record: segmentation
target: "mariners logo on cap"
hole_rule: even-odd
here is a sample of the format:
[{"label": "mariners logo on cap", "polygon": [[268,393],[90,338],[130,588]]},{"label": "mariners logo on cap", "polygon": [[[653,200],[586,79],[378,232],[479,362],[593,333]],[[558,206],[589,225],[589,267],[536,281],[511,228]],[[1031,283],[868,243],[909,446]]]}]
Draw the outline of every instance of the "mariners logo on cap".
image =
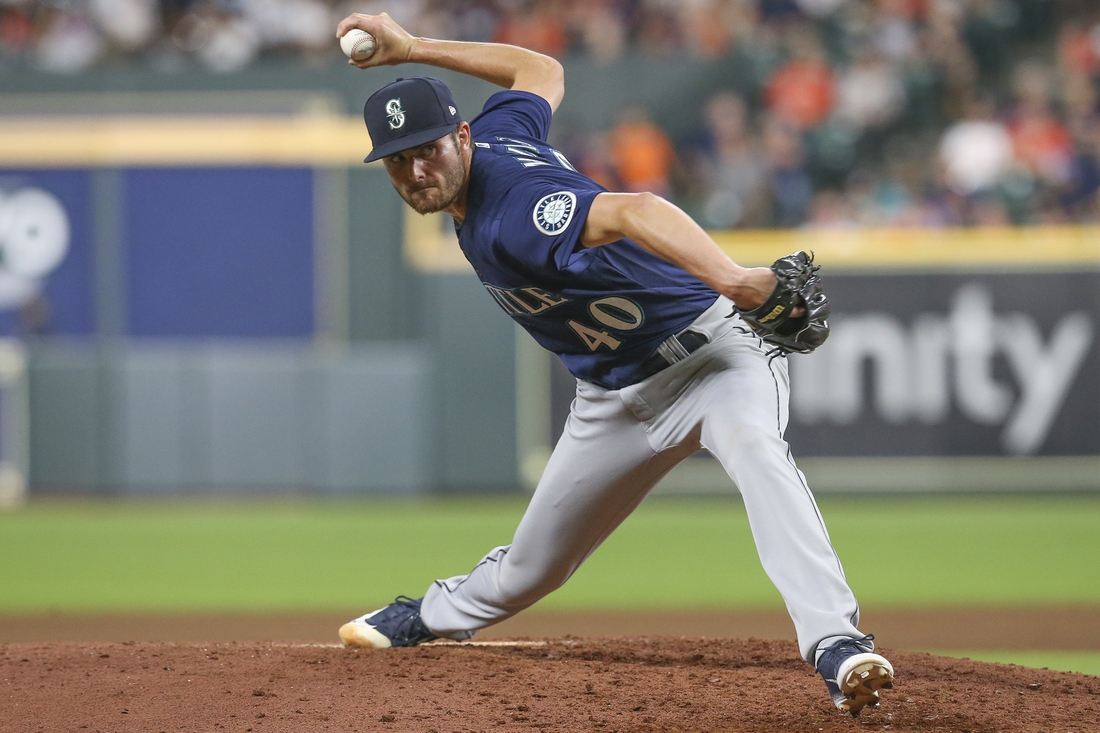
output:
[{"label": "mariners logo on cap", "polygon": [[389,118],[389,123],[390,129],[400,129],[405,123],[406,117],[399,98],[395,98],[388,101],[384,107]]},{"label": "mariners logo on cap", "polygon": [[562,231],[568,226],[576,207],[576,197],[574,193],[567,191],[563,191],[544,196],[536,205],[533,212],[533,220],[537,228],[546,235],[554,235]]}]

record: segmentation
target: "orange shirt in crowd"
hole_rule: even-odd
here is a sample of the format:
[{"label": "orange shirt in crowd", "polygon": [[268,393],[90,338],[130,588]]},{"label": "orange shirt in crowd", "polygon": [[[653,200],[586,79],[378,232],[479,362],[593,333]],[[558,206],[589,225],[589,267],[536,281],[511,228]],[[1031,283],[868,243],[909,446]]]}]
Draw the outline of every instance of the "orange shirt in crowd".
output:
[{"label": "orange shirt in crowd", "polygon": [[33,23],[30,16],[23,10],[17,7],[8,7],[0,11],[0,41],[10,49],[27,49],[33,45],[35,32]]},{"label": "orange shirt in crowd", "polygon": [[1060,40],[1060,55],[1062,63],[1065,67],[1075,72],[1089,74],[1100,70],[1100,51],[1094,43],[1088,29],[1078,28],[1066,32]]},{"label": "orange shirt in crowd", "polygon": [[825,119],[834,108],[836,93],[836,79],[828,65],[822,62],[795,59],[773,71],[765,85],[765,103],[769,110],[780,119],[803,129],[814,127]]},{"label": "orange shirt in crowd", "polygon": [[609,134],[609,156],[619,178],[626,190],[633,192],[648,191],[664,195],[670,190],[670,177],[675,158],[675,150],[668,136],[657,126],[647,121],[621,122]]},{"label": "orange shirt in crowd", "polygon": [[1046,177],[1058,179],[1064,176],[1073,152],[1073,140],[1067,129],[1052,116],[1028,116],[1019,118],[1009,123],[1008,130],[1013,143],[1014,152],[1017,159],[1026,164],[1035,172]]}]

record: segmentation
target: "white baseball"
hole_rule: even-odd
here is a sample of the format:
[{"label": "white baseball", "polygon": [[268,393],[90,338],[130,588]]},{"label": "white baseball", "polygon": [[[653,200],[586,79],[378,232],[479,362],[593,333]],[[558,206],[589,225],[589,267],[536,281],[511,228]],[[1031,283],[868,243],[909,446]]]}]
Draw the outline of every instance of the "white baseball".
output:
[{"label": "white baseball", "polygon": [[343,51],[348,57],[354,61],[362,61],[368,59],[373,55],[375,48],[375,38],[370,34],[360,29],[351,29],[345,35],[341,37],[340,44]]}]

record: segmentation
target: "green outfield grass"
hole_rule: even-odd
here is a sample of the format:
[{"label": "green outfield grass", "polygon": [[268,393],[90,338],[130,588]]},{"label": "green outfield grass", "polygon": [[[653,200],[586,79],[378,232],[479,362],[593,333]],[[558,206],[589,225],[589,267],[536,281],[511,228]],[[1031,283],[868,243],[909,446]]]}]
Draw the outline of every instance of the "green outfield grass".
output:
[{"label": "green outfield grass", "polygon": [[990,651],[986,650],[978,651],[938,650],[930,653],[939,655],[1005,664],[1012,664],[1020,666],[1081,673],[1100,677],[1100,653],[1085,651],[1078,652],[1056,651],[1030,651],[1020,650]]},{"label": "green outfield grass", "polygon": [[[44,502],[0,516],[0,613],[194,611],[215,612],[356,611],[386,602],[401,593],[419,596],[433,579],[466,572],[492,546],[507,544],[525,505],[521,500],[231,502]],[[850,581],[865,606],[1100,604],[1100,497],[840,498],[822,501],[822,510]],[[655,498],[647,501],[562,589],[539,604],[545,609],[781,608],[781,601],[759,567],[743,507],[737,500]]]}]

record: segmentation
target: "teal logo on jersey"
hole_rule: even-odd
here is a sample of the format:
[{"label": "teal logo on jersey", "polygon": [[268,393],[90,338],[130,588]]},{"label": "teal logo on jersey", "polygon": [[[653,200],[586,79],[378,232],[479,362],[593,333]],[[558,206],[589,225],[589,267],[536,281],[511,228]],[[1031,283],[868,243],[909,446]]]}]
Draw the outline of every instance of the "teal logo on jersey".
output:
[{"label": "teal logo on jersey", "polygon": [[574,193],[567,191],[562,191],[543,197],[536,205],[533,212],[533,220],[537,228],[543,233],[550,236],[555,235],[563,230],[568,226],[576,207],[576,197]]}]

